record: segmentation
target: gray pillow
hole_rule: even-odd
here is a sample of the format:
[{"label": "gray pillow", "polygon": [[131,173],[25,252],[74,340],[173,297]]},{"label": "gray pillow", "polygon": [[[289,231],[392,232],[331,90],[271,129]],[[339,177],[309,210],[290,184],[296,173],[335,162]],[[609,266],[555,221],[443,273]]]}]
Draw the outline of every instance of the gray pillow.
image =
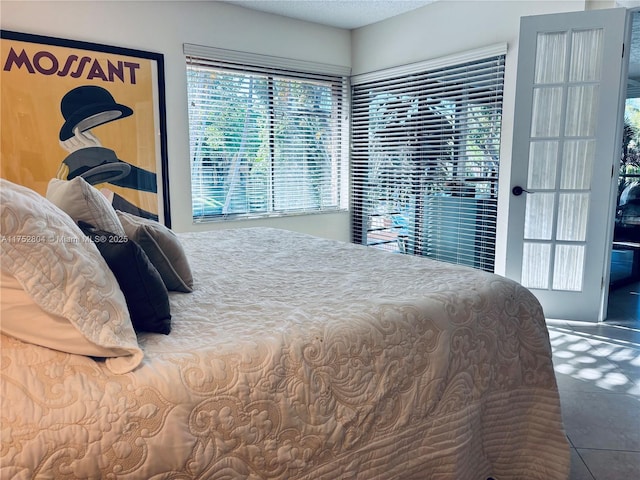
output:
[{"label": "gray pillow", "polygon": [[159,272],[166,287],[169,291],[191,292],[193,288],[193,279],[189,263],[183,248],[177,236],[168,228],[156,221],[140,217],[117,210],[117,215],[124,229],[126,236],[138,244],[144,251],[151,262]]}]

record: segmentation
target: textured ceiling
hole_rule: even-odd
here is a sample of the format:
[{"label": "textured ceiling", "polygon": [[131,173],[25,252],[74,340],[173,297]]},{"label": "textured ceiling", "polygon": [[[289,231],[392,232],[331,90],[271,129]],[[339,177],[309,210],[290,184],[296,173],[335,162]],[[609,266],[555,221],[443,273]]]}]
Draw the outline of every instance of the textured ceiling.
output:
[{"label": "textured ceiling", "polygon": [[225,0],[225,2],[251,9],[345,29],[353,29],[381,21],[432,3],[437,0]]}]

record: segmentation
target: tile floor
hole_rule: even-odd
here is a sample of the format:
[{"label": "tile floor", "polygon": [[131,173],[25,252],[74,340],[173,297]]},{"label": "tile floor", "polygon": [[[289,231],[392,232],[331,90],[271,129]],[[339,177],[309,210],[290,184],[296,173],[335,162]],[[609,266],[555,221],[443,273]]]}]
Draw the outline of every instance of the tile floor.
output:
[{"label": "tile floor", "polygon": [[625,480],[640,479],[640,282],[617,288],[611,292],[608,321],[598,324],[548,320],[555,369],[560,393],[564,424],[571,446],[571,467],[570,480]]}]

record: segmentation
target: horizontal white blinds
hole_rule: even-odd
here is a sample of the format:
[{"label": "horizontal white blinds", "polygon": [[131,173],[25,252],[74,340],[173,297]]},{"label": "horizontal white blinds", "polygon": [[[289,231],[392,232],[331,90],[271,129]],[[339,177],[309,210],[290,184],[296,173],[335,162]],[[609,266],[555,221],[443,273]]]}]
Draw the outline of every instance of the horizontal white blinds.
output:
[{"label": "horizontal white blinds", "polygon": [[343,132],[343,124],[346,120],[344,100],[347,89],[347,77],[305,71],[289,70],[267,65],[234,63],[240,59],[222,55],[220,59],[204,58],[188,55],[187,60],[187,74],[192,182],[192,208],[194,222],[229,216],[259,216],[317,212],[346,208],[345,177],[348,151]]},{"label": "horizontal white blinds", "polygon": [[378,72],[368,80],[364,75],[353,79],[352,102],[352,159],[351,174],[354,241],[393,251],[421,255],[492,271],[495,254],[495,240],[500,131],[504,69],[504,55],[500,54],[446,66],[439,62],[437,67],[421,71],[415,67],[395,76],[385,76]]}]

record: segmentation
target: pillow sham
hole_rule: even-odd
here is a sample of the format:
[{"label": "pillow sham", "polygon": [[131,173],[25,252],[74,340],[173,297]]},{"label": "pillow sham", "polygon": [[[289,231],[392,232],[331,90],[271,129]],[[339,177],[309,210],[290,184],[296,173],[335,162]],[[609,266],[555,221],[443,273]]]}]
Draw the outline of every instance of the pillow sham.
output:
[{"label": "pillow sham", "polygon": [[[2,270],[0,274],[0,290],[1,300],[0,304],[1,326],[2,333],[12,336],[26,342],[74,354],[97,357],[109,357],[113,355],[113,351],[91,342],[79,332],[75,326],[62,316],[49,313],[42,309],[23,288],[16,278]],[[127,351],[122,351],[122,355],[127,355]]]},{"label": "pillow sham", "polygon": [[135,332],[149,332],[165,334],[169,334],[171,329],[171,320],[170,307],[167,289],[160,275],[139,245],[126,237],[120,237],[110,232],[98,229],[80,220],[79,225],[84,234],[92,240],[114,275],[124,295]]},{"label": "pillow sham", "polygon": [[100,229],[111,232],[119,236],[124,236],[125,232],[119,220],[115,210],[103,194],[97,189],[92,186],[81,177],[75,177],[71,180],[62,180],[55,178],[50,180],[45,197],[70,216],[75,222],[83,221],[95,226]]},{"label": "pillow sham", "polygon": [[[47,329],[41,326],[43,333],[59,327],[59,319],[63,318],[75,328],[80,342],[95,346],[92,351],[83,351],[87,355],[106,358],[106,367],[115,373],[127,373],[136,368],[144,358],[131,322],[124,296],[113,274],[96,248],[84,235],[70,217],[37,192],[0,178],[0,262],[2,274],[13,277],[34,302],[53,319]],[[19,333],[20,329],[12,329],[12,324],[29,322],[29,309],[23,314],[15,310],[9,315],[2,315],[1,330],[26,342],[37,340],[31,335]],[[38,340],[40,345],[71,353],[77,352],[66,343],[47,336]]]},{"label": "pillow sham", "polygon": [[141,246],[151,262],[159,272],[168,290],[183,292],[193,292],[193,278],[189,263],[181,243],[173,231],[158,222],[117,210],[116,212],[127,236]]}]

